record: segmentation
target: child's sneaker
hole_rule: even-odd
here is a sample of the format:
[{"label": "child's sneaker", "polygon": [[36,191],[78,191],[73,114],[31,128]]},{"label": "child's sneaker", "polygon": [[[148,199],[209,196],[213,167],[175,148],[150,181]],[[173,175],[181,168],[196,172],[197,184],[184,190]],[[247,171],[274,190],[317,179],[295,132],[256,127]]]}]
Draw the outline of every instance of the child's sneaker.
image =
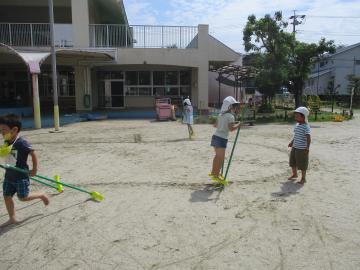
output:
[{"label": "child's sneaker", "polygon": [[229,181],[225,180],[224,177],[225,176],[219,175],[221,176],[216,176],[210,173],[209,175],[212,181],[216,182],[222,185],[226,185],[229,184]]},{"label": "child's sneaker", "polygon": [[214,175],[211,173],[210,173],[207,175],[211,178],[217,178],[224,179],[224,176],[220,174],[218,177]]}]

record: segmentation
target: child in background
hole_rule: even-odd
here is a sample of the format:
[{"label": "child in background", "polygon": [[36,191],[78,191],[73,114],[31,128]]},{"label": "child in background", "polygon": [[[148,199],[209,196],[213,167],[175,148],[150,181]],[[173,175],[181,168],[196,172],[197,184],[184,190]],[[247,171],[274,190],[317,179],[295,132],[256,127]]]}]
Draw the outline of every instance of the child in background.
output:
[{"label": "child in background", "polygon": [[16,192],[20,201],[29,201],[37,199],[42,200],[45,205],[49,205],[49,199],[44,193],[29,193],[29,184],[30,186],[29,176],[36,176],[38,163],[36,154],[30,144],[23,138],[19,137],[19,133],[21,129],[21,122],[18,116],[13,114],[10,114],[5,116],[0,117],[0,130],[4,138],[6,144],[9,148],[9,152],[6,156],[6,163],[28,171],[29,167],[27,163],[28,156],[30,155],[32,160],[32,170],[27,174],[8,169],[6,170],[3,185],[3,194],[9,217],[9,221],[0,226],[1,227],[18,223],[16,218],[13,197]]},{"label": "child in background", "polygon": [[221,113],[218,118],[217,123],[214,125],[217,129],[212,137],[211,144],[214,148],[215,152],[215,156],[213,160],[212,170],[209,176],[213,178],[214,180],[219,181],[223,180],[220,172],[222,165],[224,161],[227,144],[228,140],[229,132],[240,128],[240,123],[235,121],[235,116],[239,114],[240,110],[240,103],[230,96],[225,98],[221,109]]},{"label": "child in background", "polygon": [[193,108],[191,102],[189,98],[188,98],[184,100],[183,104],[184,108],[184,112],[183,123],[186,124],[187,124],[189,136],[190,139],[192,139],[194,135],[195,135],[192,127],[193,123]]},{"label": "child in background", "polygon": [[289,164],[292,169],[292,175],[287,179],[292,180],[298,178],[297,170],[301,170],[302,175],[301,180],[297,183],[302,184],[306,184],[306,172],[308,167],[309,157],[309,150],[311,142],[311,131],[310,127],[308,123],[308,118],[309,112],[306,107],[300,107],[295,110],[295,119],[297,123],[294,129],[294,136],[293,140],[289,143],[288,147],[292,147],[290,157]]}]

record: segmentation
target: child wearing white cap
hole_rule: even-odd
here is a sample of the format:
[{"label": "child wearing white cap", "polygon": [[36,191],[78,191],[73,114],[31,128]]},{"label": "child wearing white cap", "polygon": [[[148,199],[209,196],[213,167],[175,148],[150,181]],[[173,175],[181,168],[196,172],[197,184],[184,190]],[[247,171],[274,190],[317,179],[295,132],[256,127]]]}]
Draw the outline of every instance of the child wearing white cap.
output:
[{"label": "child wearing white cap", "polygon": [[297,123],[294,129],[294,135],[293,140],[289,143],[288,147],[292,147],[290,155],[289,164],[292,169],[292,175],[287,179],[292,180],[298,178],[297,170],[301,170],[302,176],[299,184],[306,184],[306,172],[308,168],[309,156],[309,150],[311,142],[311,131],[310,127],[308,123],[308,118],[309,112],[306,107],[300,107],[295,110],[295,119]]},{"label": "child wearing white cap", "polygon": [[235,121],[235,117],[240,111],[240,103],[230,96],[224,99],[223,104],[221,108],[221,113],[218,118],[217,122],[214,126],[217,128],[216,131],[212,137],[211,144],[214,148],[215,152],[215,156],[213,160],[212,170],[209,176],[216,180],[222,180],[220,174],[221,167],[223,163],[225,156],[225,152],[227,145],[229,132],[237,129],[240,127],[240,123]]},{"label": "child wearing white cap", "polygon": [[191,102],[189,98],[186,98],[183,102],[184,111],[183,116],[183,123],[186,124],[187,124],[189,136],[190,139],[192,139],[195,134],[193,128],[192,129],[193,121],[193,108]]}]

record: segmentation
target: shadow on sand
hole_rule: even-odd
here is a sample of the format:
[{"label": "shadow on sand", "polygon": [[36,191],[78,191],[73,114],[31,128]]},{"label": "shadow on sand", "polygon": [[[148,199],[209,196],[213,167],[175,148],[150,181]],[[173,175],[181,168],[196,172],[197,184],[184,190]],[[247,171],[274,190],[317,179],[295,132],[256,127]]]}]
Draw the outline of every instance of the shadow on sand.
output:
[{"label": "shadow on sand", "polygon": [[[201,190],[197,190],[191,193],[191,197],[189,201],[194,203],[199,202],[208,202],[212,201],[217,202],[220,197],[221,194],[224,189],[224,186],[220,185],[212,184],[206,184]],[[214,193],[216,193],[216,197],[215,198],[211,198]]]},{"label": "shadow on sand", "polygon": [[67,210],[80,205],[84,204],[88,202],[92,202],[99,203],[90,198],[91,199],[87,199],[84,201],[69,205],[65,207],[53,212],[46,215],[42,214],[38,214],[30,216],[20,221],[16,224],[12,224],[4,226],[0,224],[0,236],[14,229],[17,229],[25,226],[35,222],[51,216],[55,216],[60,213]]},{"label": "shadow on sand", "polygon": [[274,197],[289,197],[289,196],[298,194],[300,189],[304,187],[303,186],[302,184],[299,184],[293,181],[287,181],[282,183],[281,189],[279,192],[275,192],[271,194]]}]

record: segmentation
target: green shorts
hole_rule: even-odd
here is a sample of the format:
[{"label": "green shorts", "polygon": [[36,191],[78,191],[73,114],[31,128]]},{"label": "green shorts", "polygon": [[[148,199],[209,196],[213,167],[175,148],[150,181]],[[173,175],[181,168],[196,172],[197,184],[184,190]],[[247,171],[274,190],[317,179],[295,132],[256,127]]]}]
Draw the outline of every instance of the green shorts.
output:
[{"label": "green shorts", "polygon": [[305,149],[300,149],[292,148],[290,155],[289,163],[290,167],[295,167],[300,170],[307,170],[308,168],[309,159],[309,155]]}]

